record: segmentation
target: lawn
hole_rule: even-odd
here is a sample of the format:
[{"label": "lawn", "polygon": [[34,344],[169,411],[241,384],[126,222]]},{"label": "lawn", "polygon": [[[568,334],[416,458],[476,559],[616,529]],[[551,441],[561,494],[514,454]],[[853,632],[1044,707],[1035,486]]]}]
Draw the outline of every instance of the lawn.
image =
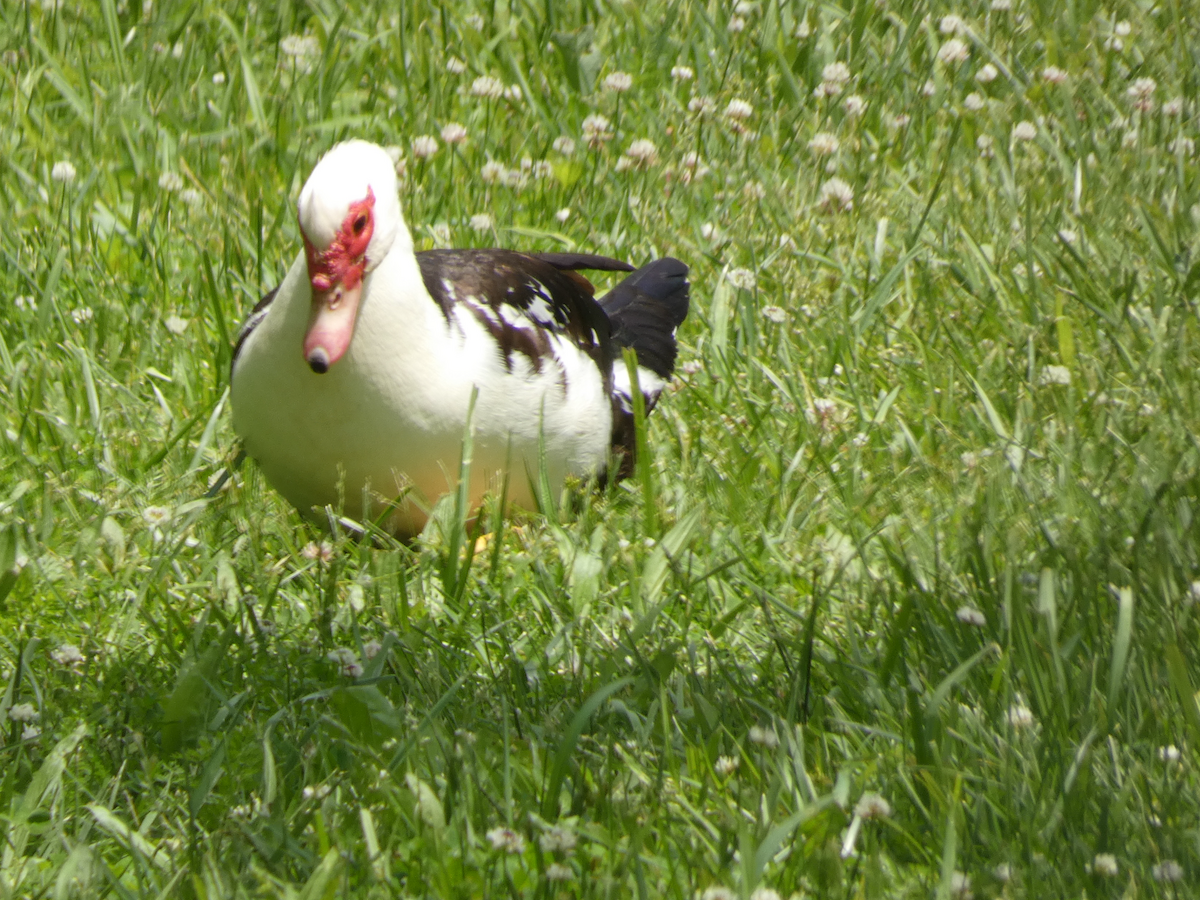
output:
[{"label": "lawn", "polygon": [[[737,3],[577,0],[391,3],[25,0],[1,6],[0,335],[0,897],[618,897],[723,898],[1187,897],[1200,881],[1200,176],[1197,167],[1200,25],[1188,2],[785,0]],[[691,265],[692,299],[676,379],[648,421],[646,466],[618,486],[571,485],[536,513],[486,511],[475,528],[448,502],[416,544],[357,540],[331,509],[326,530],[306,524],[239,455],[227,401],[231,344],[243,317],[301,251],[294,203],[311,166],[333,144],[352,135],[392,147],[417,247],[488,246],[606,253],[640,263],[668,253]]]}]

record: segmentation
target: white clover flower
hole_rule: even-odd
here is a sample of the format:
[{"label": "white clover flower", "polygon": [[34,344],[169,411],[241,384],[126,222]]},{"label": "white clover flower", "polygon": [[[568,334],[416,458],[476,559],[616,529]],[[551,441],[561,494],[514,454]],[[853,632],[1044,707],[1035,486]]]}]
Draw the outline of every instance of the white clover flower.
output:
[{"label": "white clover flower", "polygon": [[363,668],[356,654],[350,647],[339,647],[329,652],[326,657],[338,666],[340,674],[345,677],[356,678],[362,676]]},{"label": "white clover flower", "polygon": [[380,641],[373,639],[367,642],[363,647],[363,653],[367,659],[374,659],[382,649],[382,645]]},{"label": "white clover flower", "polygon": [[1114,28],[1114,32],[1117,36],[1126,37],[1132,33],[1132,27],[1130,22],[1126,20],[1118,21]]},{"label": "white clover flower", "polygon": [[545,876],[548,881],[567,881],[573,878],[574,874],[570,867],[561,863],[555,862],[547,866],[545,872]]},{"label": "white clover flower", "polygon": [[182,189],[184,183],[182,178],[178,173],[171,171],[166,171],[160,174],[158,181],[158,186],[163,190],[172,192]]},{"label": "white clover flower", "polygon": [[1035,139],[1037,135],[1037,127],[1032,121],[1024,120],[1017,123],[1012,130],[1012,137],[1017,140],[1026,141],[1031,141]]},{"label": "white clover flower", "polygon": [[602,81],[602,88],[607,91],[615,93],[623,93],[629,90],[632,86],[633,80],[631,75],[622,71],[614,71],[606,76]]},{"label": "white clover flower", "polygon": [[551,853],[558,852],[569,853],[573,851],[577,844],[577,837],[574,831],[558,825],[551,827],[541,834],[539,838],[539,845],[544,852]]},{"label": "white clover flower", "polygon": [[826,181],[819,190],[819,206],[828,211],[847,211],[853,208],[854,193],[852,187],[842,179],[835,177]]},{"label": "white clover flower", "polygon": [[723,114],[728,118],[735,121],[744,121],[750,118],[753,113],[753,106],[747,101],[740,99],[731,99]]},{"label": "white clover flower", "polygon": [[956,612],[956,617],[959,621],[972,626],[981,627],[986,625],[986,618],[980,610],[972,606],[964,605],[959,608]]},{"label": "white clover flower", "polygon": [[557,152],[564,156],[569,156],[573,154],[575,150],[575,142],[572,138],[565,136],[560,136],[553,141],[552,148]]},{"label": "white clover flower", "polygon": [[762,308],[761,313],[764,318],[773,323],[781,324],[787,321],[787,313],[783,308],[773,305],[769,305]]},{"label": "white clover flower", "polygon": [[690,184],[693,179],[701,178],[712,171],[703,161],[697,152],[689,151],[682,156],[680,163],[683,170],[681,177],[681,181],[685,184]]},{"label": "white clover flower", "polygon": [[181,59],[184,54],[184,46],[182,42],[177,42],[172,46],[171,54],[174,59]]},{"label": "white clover flower", "polygon": [[483,75],[475,78],[469,90],[471,95],[493,100],[501,98],[504,94],[505,88],[503,82],[492,76]]},{"label": "white clover flower", "polygon": [[973,896],[971,889],[971,878],[966,874],[959,871],[954,871],[951,876],[950,883],[950,893],[952,897],[962,900],[970,900]]},{"label": "white clover flower", "polygon": [[693,80],[695,76],[694,70],[688,66],[677,65],[672,68],[670,73],[673,80],[684,82]]},{"label": "white clover flower", "polygon": [[68,666],[72,666],[80,664],[84,662],[86,658],[75,644],[63,644],[50,653],[51,659],[60,665]]},{"label": "white clover flower", "polygon": [[812,30],[811,26],[806,18],[800,20],[795,29],[795,37],[800,40],[804,40],[811,36]]},{"label": "white clover flower", "polygon": [[94,317],[94,310],[89,307],[81,307],[71,311],[71,316],[77,325],[82,325],[91,321]]},{"label": "white clover flower", "polygon": [[482,31],[485,25],[485,20],[479,13],[471,13],[464,18],[465,24],[477,31]]},{"label": "white clover flower", "polygon": [[737,895],[733,890],[721,885],[713,885],[704,890],[699,896],[699,900],[737,900]]},{"label": "white clover flower", "polygon": [[1012,877],[1012,868],[1010,864],[1006,863],[1000,863],[993,869],[993,874],[997,881],[1007,884]]},{"label": "white clover flower", "polygon": [[1012,0],[992,0],[991,9],[1000,12],[1012,10]]},{"label": "white clover flower", "polygon": [[1008,724],[1015,729],[1025,729],[1031,727],[1036,723],[1032,711],[1020,699],[1009,708],[1006,717]]},{"label": "white clover flower", "polygon": [[191,187],[183,189],[180,193],[180,199],[190,206],[197,207],[203,205],[204,197],[202,193],[196,189]]},{"label": "white clover flower", "polygon": [[726,279],[731,286],[740,289],[750,291],[755,289],[757,282],[756,276],[754,272],[745,268],[733,268],[728,271],[726,275]]},{"label": "white clover flower", "polygon": [[736,771],[740,764],[740,760],[736,758],[722,755],[718,757],[714,765],[714,771],[717,776],[721,778],[727,778]]},{"label": "white clover flower", "polygon": [[1176,746],[1172,744],[1166,746],[1160,747],[1158,753],[1160,760],[1169,763],[1177,763],[1181,760],[1182,756],[1180,749]]},{"label": "white clover flower", "polygon": [[1119,869],[1117,859],[1113,854],[1105,853],[1098,853],[1094,858],[1092,865],[1093,872],[1104,877],[1115,877],[1118,873]]},{"label": "white clover flower", "polygon": [[862,115],[868,105],[866,100],[858,94],[847,97],[843,103],[843,107],[847,115],[852,118]]},{"label": "white clover flower", "polygon": [[584,119],[581,125],[582,134],[586,143],[593,148],[597,148],[604,142],[612,139],[611,123],[605,116],[597,114],[591,114]]},{"label": "white clover flower", "polygon": [[967,30],[966,22],[960,17],[956,15],[947,15],[942,17],[939,23],[939,29],[941,33],[949,35],[961,33]]},{"label": "white clover flower", "polygon": [[503,95],[508,101],[515,103],[519,102],[523,99],[524,95],[521,87],[515,83],[505,88]]},{"label": "white clover flower", "polygon": [[169,507],[161,506],[148,506],[142,512],[143,519],[154,528],[168,523],[172,517],[172,512]]},{"label": "white clover flower", "polygon": [[944,43],[939,49],[936,55],[938,60],[944,64],[950,65],[962,63],[969,58],[969,48],[966,43],[957,38],[952,38]]},{"label": "white clover flower", "polygon": [[1042,76],[1044,80],[1052,84],[1058,85],[1066,82],[1068,78],[1068,73],[1062,68],[1055,66],[1048,66],[1043,71]]},{"label": "white clover flower", "polygon": [[997,67],[991,63],[985,63],[978,71],[975,76],[976,80],[984,84],[990,83],[998,77],[999,73]]},{"label": "white clover flower", "polygon": [[1184,597],[1184,603],[1188,605],[1200,603],[1200,580],[1192,581]]},{"label": "white clover flower", "polygon": [[745,29],[746,25],[745,19],[740,16],[736,15],[731,17],[726,28],[730,33],[735,34],[741,33]]},{"label": "white clover flower", "polygon": [[819,398],[813,398],[807,414],[808,420],[819,426],[822,431],[831,432],[837,429],[845,419],[845,412],[839,408],[836,400],[829,398]]},{"label": "white clover flower", "polygon": [[294,34],[283,37],[280,42],[279,47],[281,52],[286,59],[281,59],[280,63],[290,63],[296,72],[304,74],[310,73],[315,69],[315,65],[321,54],[319,42],[315,36],[303,36]]},{"label": "white clover flower", "polygon": [[1181,881],[1183,877],[1183,870],[1180,864],[1174,860],[1166,860],[1154,866],[1151,871],[1152,876],[1155,881],[1172,883]]},{"label": "white clover flower", "polygon": [[42,734],[41,729],[33,725],[26,725],[22,728],[21,737],[22,741],[30,741],[35,740]]},{"label": "white clover flower", "polygon": [[778,891],[764,886],[760,886],[753,891],[750,896],[750,900],[783,900]]},{"label": "white clover flower", "polygon": [[883,818],[891,816],[891,808],[888,802],[879,793],[867,792],[861,796],[854,809],[854,814],[864,819]]},{"label": "white clover flower", "polygon": [[494,225],[493,217],[487,213],[479,213],[470,217],[470,227],[477,232],[483,232],[490,231]]},{"label": "white clover flower", "polygon": [[1071,373],[1069,367],[1058,365],[1048,365],[1042,368],[1039,378],[1039,383],[1043,385],[1069,385],[1071,382]]},{"label": "white clover flower", "polygon": [[1184,102],[1182,97],[1176,97],[1164,103],[1162,109],[1164,114],[1172,117],[1181,115],[1183,110]]},{"label": "white clover flower", "polygon": [[773,729],[767,727],[753,726],[749,731],[749,739],[751,743],[760,745],[767,749],[773,749],[778,747],[779,743],[779,738]]},{"label": "white clover flower", "polygon": [[30,723],[38,719],[41,715],[31,703],[18,703],[12,705],[9,709],[7,715],[10,720],[17,723]]},{"label": "white clover flower", "polygon": [[63,160],[55,163],[51,170],[51,179],[61,183],[68,184],[75,180],[77,173],[76,169],[71,162]]},{"label": "white clover flower", "polygon": [[507,167],[496,161],[490,160],[485,163],[481,169],[481,179],[486,183],[495,183],[503,180],[507,173]]},{"label": "white clover flower", "polygon": [[571,217],[571,209],[568,207],[564,207],[556,212],[554,216],[559,223],[564,223]]},{"label": "white clover flower", "polygon": [[17,310],[24,311],[36,311],[38,307],[34,297],[26,295],[19,295],[14,298],[13,304]]},{"label": "white clover flower", "polygon": [[707,222],[702,224],[700,231],[702,238],[706,240],[711,240],[718,235],[718,230],[717,226],[710,222]]},{"label": "white clover flower", "polygon": [[818,132],[808,143],[808,147],[816,156],[825,156],[835,154],[840,146],[838,138],[833,134],[826,132]]},{"label": "white clover flower", "polygon": [[697,95],[689,99],[687,108],[689,112],[698,115],[710,115],[716,110],[716,102],[710,97]]},{"label": "white clover flower", "polygon": [[446,71],[454,75],[462,74],[466,71],[467,67],[466,63],[458,57],[452,56],[446,59],[445,66]]},{"label": "white clover flower", "polygon": [[190,323],[188,319],[183,318],[176,315],[170,315],[163,322],[165,328],[171,333],[176,335],[180,335],[186,330]]},{"label": "white clover flower", "polygon": [[1153,95],[1157,88],[1157,83],[1153,78],[1143,77],[1135,80],[1129,87],[1126,92],[1133,102],[1135,109],[1145,112],[1153,111],[1154,106]]},{"label": "white clover flower", "polygon": [[822,80],[825,82],[844,86],[851,78],[851,71],[848,65],[843,62],[838,61],[825,65],[822,70]]},{"label": "white clover flower", "polygon": [[633,142],[627,150],[626,155],[637,167],[646,167],[657,162],[658,152],[654,143],[647,139],[640,139]]},{"label": "white clover flower", "polygon": [[965,97],[963,103],[965,109],[974,112],[983,109],[985,105],[985,100],[983,96],[977,92],[972,92]]},{"label": "white clover flower", "polygon": [[448,123],[442,128],[440,133],[442,140],[448,144],[462,144],[466,142],[468,137],[468,133],[465,127],[458,123]]},{"label": "white clover flower", "polygon": [[412,151],[415,158],[420,159],[426,159],[430,158],[437,153],[439,146],[437,139],[430,135],[421,135],[414,138],[412,142]]},{"label": "white clover flower", "polygon": [[225,73],[220,71],[212,74],[212,83],[217,86],[224,85],[227,77]]},{"label": "white clover flower", "polygon": [[934,80],[928,79],[922,87],[922,95],[926,97],[932,97],[936,95],[937,91],[937,86]]},{"label": "white clover flower", "polygon": [[508,827],[498,827],[489,830],[486,834],[487,839],[491,842],[493,849],[502,851],[511,854],[521,854],[525,848],[525,839],[521,834]]},{"label": "white clover flower", "polygon": [[333,547],[327,542],[323,541],[319,544],[315,542],[308,542],[301,551],[302,557],[308,560],[316,561],[329,562],[333,556]]}]

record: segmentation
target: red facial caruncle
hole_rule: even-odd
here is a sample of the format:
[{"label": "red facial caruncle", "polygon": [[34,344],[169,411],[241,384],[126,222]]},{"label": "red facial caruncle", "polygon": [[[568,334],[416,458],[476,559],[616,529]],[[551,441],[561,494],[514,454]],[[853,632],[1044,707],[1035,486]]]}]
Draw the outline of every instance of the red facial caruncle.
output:
[{"label": "red facial caruncle", "polygon": [[364,199],[351,204],[339,231],[328,248],[319,254],[305,235],[304,239],[306,258],[310,280],[314,292],[328,292],[338,283],[348,289],[357,286],[362,276],[365,263],[365,252],[373,234],[375,195],[370,186]]},{"label": "red facial caruncle", "polygon": [[346,353],[352,339],[367,261],[365,255],[373,234],[375,195],[369,186],[363,200],[350,203],[348,212],[332,242],[324,251],[318,253],[308,238],[304,235],[305,253],[312,298],[312,308],[304,343],[304,356],[311,370],[322,375]]}]

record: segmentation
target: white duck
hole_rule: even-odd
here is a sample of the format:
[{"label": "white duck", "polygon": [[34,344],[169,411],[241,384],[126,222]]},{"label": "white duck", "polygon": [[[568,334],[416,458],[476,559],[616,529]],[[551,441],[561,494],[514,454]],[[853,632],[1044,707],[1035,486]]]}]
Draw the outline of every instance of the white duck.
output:
[{"label": "white duck", "polygon": [[320,159],[299,196],[298,214],[304,247],[281,284],[257,305],[237,338],[232,369],[233,426],[271,484],[303,513],[313,516],[329,505],[354,519],[384,516],[385,526],[402,538],[423,529],[433,501],[456,486],[472,394],[478,392],[470,419],[474,449],[469,488],[472,509],[508,473],[507,497],[520,506],[532,508],[541,446],[551,487],[557,490],[566,475],[602,475],[616,450],[620,475],[628,472],[634,449],[629,380],[620,349],[632,346],[639,360],[638,382],[650,410],[671,373],[676,353],[674,333],[688,310],[687,266],[675,259],[661,258],[634,272],[599,301],[578,269],[633,270],[624,262],[582,254],[525,254],[508,250],[449,250],[416,253],[400,207],[393,161],[380,146],[358,140],[339,144]]}]

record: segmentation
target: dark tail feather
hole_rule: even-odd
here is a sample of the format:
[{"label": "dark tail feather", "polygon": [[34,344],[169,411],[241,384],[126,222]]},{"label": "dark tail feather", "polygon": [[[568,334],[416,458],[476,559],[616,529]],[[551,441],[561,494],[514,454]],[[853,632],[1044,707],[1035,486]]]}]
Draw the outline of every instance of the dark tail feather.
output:
[{"label": "dark tail feather", "polygon": [[[685,318],[689,307],[688,267],[677,259],[666,257],[647,264],[626,278],[598,302],[611,323],[611,338],[618,348],[630,347],[635,351],[639,368],[655,373],[639,375],[639,380],[647,411],[653,408],[663,386],[672,373],[677,353],[675,331]],[[629,381],[623,360],[618,356],[614,362],[613,417],[612,443],[615,466],[604,477],[620,480],[632,474],[636,452],[636,433]]]},{"label": "dark tail feather", "polygon": [[617,347],[630,347],[635,350],[639,364],[666,380],[672,373],[676,356],[675,329],[685,320],[689,307],[689,283],[687,279],[688,266],[676,259],[665,256],[642,267],[622,281],[598,302],[612,324],[612,338]]}]

